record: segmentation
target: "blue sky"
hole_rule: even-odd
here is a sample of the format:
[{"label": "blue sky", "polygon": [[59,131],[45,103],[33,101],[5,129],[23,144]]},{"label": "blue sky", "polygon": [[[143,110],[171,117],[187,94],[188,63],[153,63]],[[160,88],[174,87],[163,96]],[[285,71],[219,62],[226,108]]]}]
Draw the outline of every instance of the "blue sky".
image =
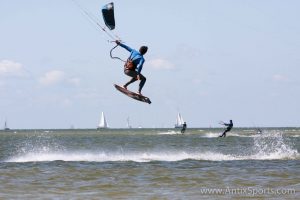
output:
[{"label": "blue sky", "polygon": [[[109,57],[109,51],[113,45],[106,40],[110,39],[94,24],[90,23],[72,0],[0,0],[0,24],[1,28],[0,43],[0,125],[6,120],[11,128],[68,128],[72,126],[76,128],[95,128],[99,122],[100,114],[104,111],[110,126],[116,128],[126,127],[126,120],[129,116],[133,127],[173,127],[178,111],[182,114],[189,127],[221,127],[217,122],[233,120],[235,126],[299,126],[300,94],[300,23],[300,2],[295,0],[280,1],[276,0],[196,0],[187,2],[179,1],[141,1],[135,0],[115,1],[116,34],[128,45],[137,49],[142,45],[147,45],[149,50],[145,57],[146,61],[142,73],[148,79],[142,93],[150,97],[153,103],[149,105],[132,100],[115,90],[113,83],[123,84],[130,78],[123,74],[122,63]],[[84,7],[97,17],[102,24],[101,7],[110,2],[99,0],[76,0]],[[113,53],[125,59],[129,54],[122,49],[118,49]],[[139,86],[135,82],[129,88],[135,92]]]}]

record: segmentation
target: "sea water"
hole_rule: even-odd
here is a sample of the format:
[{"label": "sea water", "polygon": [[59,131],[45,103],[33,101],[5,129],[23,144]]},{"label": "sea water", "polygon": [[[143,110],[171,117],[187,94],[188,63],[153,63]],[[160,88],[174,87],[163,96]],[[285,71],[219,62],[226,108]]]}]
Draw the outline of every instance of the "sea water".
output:
[{"label": "sea water", "polygon": [[221,129],[189,129],[182,135],[179,130],[171,129],[118,129],[96,130],[13,130],[0,132],[0,199],[224,199],[251,197],[258,199],[262,198],[281,199],[300,199],[300,128],[273,128],[263,129],[263,134],[257,134],[256,129],[246,128],[236,128],[227,134],[227,138],[218,138],[222,131]]}]

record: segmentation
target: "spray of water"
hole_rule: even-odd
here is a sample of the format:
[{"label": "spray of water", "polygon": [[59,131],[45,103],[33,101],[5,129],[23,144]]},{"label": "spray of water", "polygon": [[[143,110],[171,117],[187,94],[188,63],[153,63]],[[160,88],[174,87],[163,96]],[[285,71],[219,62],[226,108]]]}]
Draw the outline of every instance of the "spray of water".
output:
[{"label": "spray of water", "polygon": [[289,137],[284,137],[282,132],[274,131],[268,131],[270,132],[265,132],[259,137],[254,137],[253,156],[254,158],[267,159],[297,159],[298,156],[299,158],[299,154],[297,150],[294,146],[292,142]]},{"label": "spray of water", "polygon": [[[221,161],[244,160],[295,160],[300,159],[300,156],[290,137],[285,137],[281,132],[271,131],[256,137],[248,138],[253,140],[253,145],[241,148],[237,151],[230,150],[228,153],[222,152],[217,148],[189,150],[183,148],[173,149],[159,149],[155,148],[149,149],[130,150],[121,148],[113,150],[105,149],[92,149],[88,148],[84,150],[64,149],[62,145],[59,144],[57,139],[54,139],[47,135],[32,136],[33,137],[26,140],[20,145],[19,152],[5,161],[8,162],[33,162],[54,161],[58,160],[67,161],[105,162],[113,162],[118,161],[125,162],[129,161],[140,162],[163,161],[180,161],[189,159],[194,160]],[[218,140],[218,138],[212,140]]]}]

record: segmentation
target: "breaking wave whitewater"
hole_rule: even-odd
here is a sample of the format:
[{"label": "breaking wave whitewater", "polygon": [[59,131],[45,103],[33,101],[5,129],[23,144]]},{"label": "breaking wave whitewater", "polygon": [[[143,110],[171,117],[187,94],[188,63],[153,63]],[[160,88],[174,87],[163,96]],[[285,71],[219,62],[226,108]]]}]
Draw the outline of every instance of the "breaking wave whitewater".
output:
[{"label": "breaking wave whitewater", "polygon": [[34,152],[28,153],[24,155],[16,156],[9,159],[5,162],[43,162],[56,161],[60,161],[97,162],[125,162],[129,161],[138,162],[164,161],[169,162],[188,160],[218,161],[250,160],[296,160],[300,159],[300,156],[297,150],[284,148],[266,152],[264,150],[260,150],[252,154],[246,155],[224,154],[222,153],[209,151],[205,152],[194,152],[194,153],[182,151],[170,152],[135,152],[137,153],[129,152],[128,153],[122,152],[75,152]]},{"label": "breaking wave whitewater", "polygon": [[[65,148],[59,145],[54,145],[52,142],[51,145],[39,142],[30,145],[26,144],[31,148],[20,147],[18,152],[3,161],[6,162],[48,162],[55,161],[78,162],[145,162],[162,161],[171,162],[187,160],[220,161],[251,160],[300,160],[300,155],[297,149],[289,137],[283,137],[283,134],[279,132],[264,134],[259,137],[248,138],[250,145],[245,147],[241,144],[237,143],[238,147],[235,150],[230,144],[226,145],[226,151],[222,150],[217,147],[218,142],[222,142],[227,140],[213,139],[213,147],[197,146],[201,144],[196,143],[196,147],[192,148],[182,145],[182,143],[175,148],[169,149],[166,147],[161,148],[161,146],[152,146],[149,148],[143,148],[131,149],[124,148],[114,149],[90,149],[92,146],[82,150]],[[207,133],[211,136],[214,136],[214,133]]]},{"label": "breaking wave whitewater", "polygon": [[149,153],[145,152],[137,153],[112,153],[96,152],[60,153],[29,153],[25,155],[21,156],[17,156],[7,160],[6,162],[37,162],[60,161],[99,162],[106,162],[127,161],[140,162],[163,161],[172,161],[193,160],[216,161],[222,161],[245,160],[296,160],[300,158],[299,153],[297,152],[288,152],[284,153],[277,152],[266,154],[262,154],[260,153],[252,155],[244,155],[244,156],[225,154],[215,152],[193,153],[182,152],[166,153],[161,152],[159,153]]}]

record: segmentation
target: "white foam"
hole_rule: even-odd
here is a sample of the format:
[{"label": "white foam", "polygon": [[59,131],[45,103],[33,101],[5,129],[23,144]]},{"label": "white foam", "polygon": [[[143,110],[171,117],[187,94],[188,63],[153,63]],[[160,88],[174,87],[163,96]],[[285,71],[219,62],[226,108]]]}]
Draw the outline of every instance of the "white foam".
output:
[{"label": "white foam", "polygon": [[172,135],[181,134],[181,132],[179,131],[172,131],[174,130],[170,131],[164,132],[159,132],[158,135]]},{"label": "white foam", "polygon": [[289,137],[296,137],[294,138],[300,137],[300,135],[292,135]]},{"label": "white foam", "polygon": [[59,160],[64,161],[75,161],[98,162],[104,162],[127,161],[141,162],[160,161],[180,161],[190,159],[195,160],[218,161],[245,160],[266,160],[289,159],[299,159],[300,157],[298,152],[294,150],[290,151],[277,151],[269,153],[262,152],[258,152],[254,154],[250,155],[241,155],[225,154],[217,152],[199,152],[191,153],[183,151],[179,152],[145,152],[131,153],[117,152],[113,153],[97,152],[75,152],[69,153],[65,152],[45,153],[28,153],[24,155],[13,157],[5,162],[40,162],[55,161]]},{"label": "white foam", "polygon": [[[54,145],[41,146],[41,145],[30,148],[21,149],[17,155],[13,156],[5,162],[44,162],[61,160],[62,161],[75,161],[98,162],[114,162],[119,161],[124,162],[128,161],[139,162],[164,161],[180,161],[189,159],[194,160],[219,161],[246,160],[300,160],[300,154],[294,146],[289,137],[282,137],[283,134],[279,132],[271,132],[260,135],[257,137],[253,137],[253,146],[250,146],[246,149],[240,149],[242,150],[226,154],[222,152],[218,152],[217,150],[205,150],[199,149],[196,151],[189,151],[182,149],[173,150],[161,149],[140,150],[135,152],[131,151],[121,150],[112,151],[104,150],[67,151]],[[218,137],[218,133],[206,133],[206,137]],[[174,131],[164,133],[178,134]]]},{"label": "white foam", "polygon": [[254,145],[253,149],[257,158],[266,159],[285,159],[294,158],[299,159],[299,154],[297,150],[298,149],[293,148],[293,145],[289,139],[290,138],[285,138],[281,132],[275,132],[271,131],[273,132],[268,132],[263,134],[259,137],[254,138]]},{"label": "white foam", "polygon": [[[260,135],[258,134],[254,134],[250,135],[242,134],[231,132],[230,132],[226,134],[226,137],[231,137],[229,136],[234,137],[260,137]],[[215,138],[220,136],[221,134],[222,136],[222,132],[218,133],[214,132],[208,132],[200,135],[202,136],[200,137],[211,138]]]},{"label": "white foam", "polygon": [[201,133],[201,137],[210,138],[215,138],[220,136],[222,134],[219,133],[210,132],[202,134]]},{"label": "white foam", "polygon": [[260,137],[260,134],[249,134],[251,135],[247,134],[249,135],[244,134],[234,133],[228,133],[227,136],[242,137]]}]

